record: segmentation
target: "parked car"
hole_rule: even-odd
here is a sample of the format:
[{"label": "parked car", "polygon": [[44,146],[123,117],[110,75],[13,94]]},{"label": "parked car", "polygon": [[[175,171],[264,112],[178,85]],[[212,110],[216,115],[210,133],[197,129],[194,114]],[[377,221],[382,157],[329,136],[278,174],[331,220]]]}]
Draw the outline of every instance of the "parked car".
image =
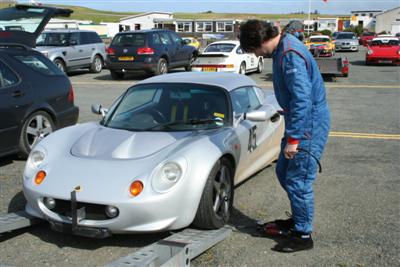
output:
[{"label": "parked car", "polygon": [[200,43],[196,38],[192,37],[185,37],[183,38],[182,38],[188,46],[189,45],[192,46],[196,48],[196,50],[200,50],[199,49],[201,45]]},{"label": "parked car", "polygon": [[214,229],[222,227],[230,218],[234,195],[234,186],[243,181],[269,164],[277,158],[280,150],[280,143],[284,130],[284,121],[278,112],[280,108],[272,91],[263,90],[251,79],[243,75],[228,73],[191,73],[160,75],[140,82],[124,92],[108,110],[98,105],[91,106],[95,113],[104,115],[101,121],[81,124],[58,131],[42,141],[31,153],[24,170],[23,191],[27,199],[26,212],[33,216],[48,220],[53,229],[61,231],[71,231],[76,234],[94,237],[106,237],[111,234],[157,232],[184,228],[191,224],[204,229]]},{"label": "parked car", "polygon": [[367,46],[372,40],[373,39],[377,36],[376,33],[372,32],[365,32],[361,34],[359,38],[359,44],[365,46]]},{"label": "parked car", "polygon": [[53,30],[43,32],[38,38],[36,44],[37,48],[36,49],[41,52],[57,65],[57,67],[64,72],[67,72],[73,69],[89,68],[92,73],[98,73],[102,70],[106,56],[105,49],[105,45],[97,33],[93,31],[79,30]]},{"label": "parked car", "polygon": [[366,65],[375,64],[393,64],[400,65],[400,42],[398,38],[394,37],[379,37],[373,39],[371,43],[367,46],[366,59]]},{"label": "parked car", "polygon": [[351,32],[339,32],[336,37],[335,45],[336,51],[350,51],[357,52],[358,50],[358,40],[355,34]]},{"label": "parked car", "polygon": [[264,64],[263,57],[258,57],[252,53],[245,53],[240,46],[240,41],[231,41],[227,40],[225,41],[220,41],[212,43],[206,47],[202,54],[198,55],[197,59],[193,62],[192,71],[219,72],[232,72],[241,74],[245,74],[251,72],[255,72],[262,73]]},{"label": "parked car", "polygon": [[319,57],[317,56],[326,57],[330,57],[334,55],[335,48],[335,44],[328,35],[314,35],[314,36],[310,36],[310,37],[306,42],[305,44],[309,50],[314,56]]},{"label": "parked car", "polygon": [[111,75],[113,79],[122,79],[125,73],[142,70],[155,75],[165,74],[171,69],[181,67],[185,67],[186,71],[190,71],[192,63],[197,54],[196,49],[192,46],[187,45],[177,33],[169,30],[157,29],[150,30],[123,32],[116,35],[107,49],[107,67],[110,71]]},{"label": "parked car", "polygon": [[[26,157],[39,141],[56,130],[76,123],[78,118],[79,110],[74,104],[74,92],[68,77],[62,72],[47,58],[39,52],[32,49],[38,36],[43,29],[45,23],[52,17],[59,15],[68,16],[72,10],[18,5],[17,6],[4,9],[0,9],[0,26],[5,26],[12,23],[14,27],[20,24],[30,31],[14,30],[5,30],[0,32],[0,155],[19,153],[22,157]],[[25,24],[28,20],[32,21],[28,28]]]}]

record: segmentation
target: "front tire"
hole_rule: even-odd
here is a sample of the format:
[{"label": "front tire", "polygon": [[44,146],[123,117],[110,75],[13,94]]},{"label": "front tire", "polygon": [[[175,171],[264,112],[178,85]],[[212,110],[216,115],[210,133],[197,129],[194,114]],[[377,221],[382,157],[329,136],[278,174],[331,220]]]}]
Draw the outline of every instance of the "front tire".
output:
[{"label": "front tire", "polygon": [[245,75],[246,73],[246,63],[244,62],[242,62],[239,69],[239,74],[241,74]]},{"label": "front tire", "polygon": [[185,71],[192,71],[192,66],[195,60],[195,56],[192,54],[189,60],[189,64],[186,66],[185,67]]},{"label": "front tire", "polygon": [[96,55],[93,60],[91,64],[90,71],[92,73],[100,73],[102,71],[103,67],[103,62],[102,58],[98,55]]},{"label": "front tire", "polygon": [[233,177],[234,173],[233,168],[229,160],[222,158],[215,164],[210,173],[206,182],[200,202],[195,218],[194,217],[193,225],[199,228],[206,229],[218,229],[224,226],[229,221],[232,209],[234,197]]},{"label": "front tire", "polygon": [[19,148],[21,157],[26,158],[34,146],[45,137],[50,134],[55,130],[55,126],[53,120],[49,114],[43,111],[39,111],[30,115],[25,121],[22,128],[19,139]]}]

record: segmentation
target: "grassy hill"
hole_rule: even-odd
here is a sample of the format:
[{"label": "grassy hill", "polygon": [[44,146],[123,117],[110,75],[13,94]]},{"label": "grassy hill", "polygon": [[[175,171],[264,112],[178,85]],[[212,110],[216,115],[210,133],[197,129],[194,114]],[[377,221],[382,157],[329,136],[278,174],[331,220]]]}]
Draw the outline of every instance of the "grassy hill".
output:
[{"label": "grassy hill", "polygon": [[[270,20],[285,19],[307,19],[307,14],[249,14],[227,13],[213,13],[207,12],[205,13],[174,13],[174,18],[181,19],[239,19],[239,20],[255,18],[256,19]],[[76,6],[58,5],[50,5],[55,6],[72,9],[74,11],[70,18],[80,20],[90,20],[95,23],[106,22],[118,22],[122,18],[133,15],[139,14],[144,12],[116,12],[99,10],[83,7]],[[6,7],[13,1],[7,0],[0,0],[0,7]],[[316,15],[312,14],[312,18],[321,17],[331,17],[334,15]]]}]

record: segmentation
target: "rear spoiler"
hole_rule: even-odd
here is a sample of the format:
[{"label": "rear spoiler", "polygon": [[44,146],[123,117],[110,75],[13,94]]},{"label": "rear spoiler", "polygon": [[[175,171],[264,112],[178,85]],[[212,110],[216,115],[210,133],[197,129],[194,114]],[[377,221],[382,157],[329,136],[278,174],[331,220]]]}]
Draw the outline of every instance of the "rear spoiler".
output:
[{"label": "rear spoiler", "polygon": [[200,54],[196,56],[198,57],[229,57],[228,55],[224,54],[220,53],[222,54]]}]

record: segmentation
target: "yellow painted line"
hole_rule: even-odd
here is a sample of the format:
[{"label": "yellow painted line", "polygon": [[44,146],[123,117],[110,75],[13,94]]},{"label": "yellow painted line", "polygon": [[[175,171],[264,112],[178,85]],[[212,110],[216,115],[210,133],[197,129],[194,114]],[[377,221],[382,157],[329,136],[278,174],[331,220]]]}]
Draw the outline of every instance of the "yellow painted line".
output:
[{"label": "yellow painted line", "polygon": [[400,140],[400,134],[378,134],[362,133],[342,132],[330,132],[329,136],[332,137],[354,138],[363,139],[371,139],[390,140]]},{"label": "yellow painted line", "polygon": [[381,134],[367,133],[363,133],[345,132],[330,132],[330,134],[335,135],[353,135],[362,136],[379,137],[389,137],[400,138],[400,134]]}]

